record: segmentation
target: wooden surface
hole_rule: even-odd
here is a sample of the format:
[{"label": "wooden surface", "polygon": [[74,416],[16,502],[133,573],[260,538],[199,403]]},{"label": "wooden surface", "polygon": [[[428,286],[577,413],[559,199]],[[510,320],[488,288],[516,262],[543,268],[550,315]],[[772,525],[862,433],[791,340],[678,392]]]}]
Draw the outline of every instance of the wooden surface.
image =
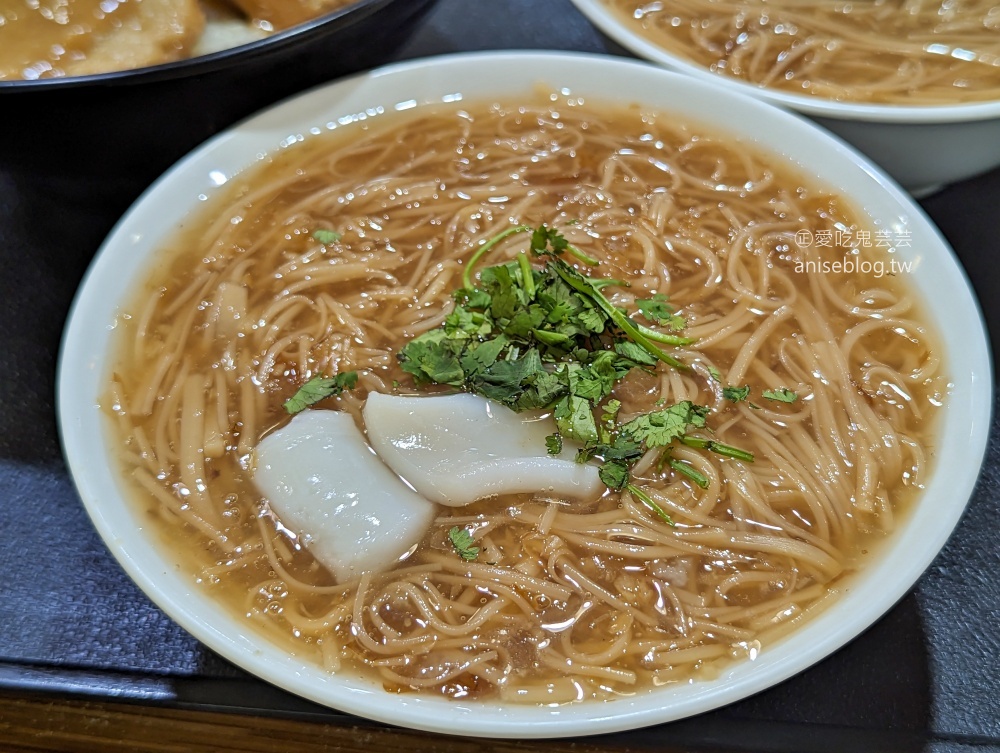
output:
[{"label": "wooden surface", "polygon": [[[543,744],[547,753],[588,753],[605,750],[626,751],[639,749],[608,745],[598,740],[512,741],[446,737],[344,720],[343,724],[169,708],[121,702],[69,700],[43,696],[0,694],[0,749],[5,753],[56,751],[60,753],[96,753],[123,751],[156,751],[162,753],[240,752],[245,753],[400,753],[426,750],[447,753],[513,753],[536,750]],[[673,753],[681,748],[657,747],[664,753]]]},{"label": "wooden surface", "polygon": [[[627,733],[571,739],[509,740],[451,736],[401,729],[347,716],[319,718],[310,714],[275,716],[100,699],[89,700],[46,693],[21,693],[0,690],[0,753],[312,753],[519,753],[543,750],[547,753],[842,753],[947,753],[971,750],[969,740],[939,739],[932,746],[923,734],[907,730],[882,730],[830,724],[781,723],[750,717],[730,718],[708,715]],[[987,746],[976,750],[995,750]]]}]

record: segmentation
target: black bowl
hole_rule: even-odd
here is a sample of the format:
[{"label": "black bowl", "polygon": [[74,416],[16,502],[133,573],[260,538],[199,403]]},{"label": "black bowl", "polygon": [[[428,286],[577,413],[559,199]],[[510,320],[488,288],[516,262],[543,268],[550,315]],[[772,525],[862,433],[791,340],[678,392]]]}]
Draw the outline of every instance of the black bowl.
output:
[{"label": "black bowl", "polygon": [[404,41],[419,19],[437,0],[361,0],[351,5],[262,40],[212,54],[146,68],[87,76],[27,81],[0,81],[0,160],[26,189],[60,194],[79,204],[112,202],[123,207],[171,164],[211,135],[271,103],[332,78],[380,64]]}]

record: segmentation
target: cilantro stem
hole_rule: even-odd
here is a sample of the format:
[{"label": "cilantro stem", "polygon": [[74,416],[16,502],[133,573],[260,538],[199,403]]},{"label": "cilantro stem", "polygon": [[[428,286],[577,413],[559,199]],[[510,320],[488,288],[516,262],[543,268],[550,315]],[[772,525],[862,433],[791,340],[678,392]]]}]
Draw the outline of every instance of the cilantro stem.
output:
[{"label": "cilantro stem", "polygon": [[599,279],[591,279],[591,282],[595,289],[600,289],[604,287],[612,286],[629,287],[630,284],[626,281],[619,280],[611,278],[603,278]]},{"label": "cilantro stem", "polygon": [[645,335],[641,332],[636,324],[609,301],[599,290],[595,288],[584,278],[563,262],[560,264],[552,263],[552,267],[563,280],[575,290],[591,299],[611,320],[615,324],[628,335],[630,339],[645,350],[653,357],[664,362],[677,369],[686,369],[687,366],[660,349]]},{"label": "cilantro stem", "polygon": [[754,462],[755,457],[751,452],[735,447],[717,442],[713,442],[709,448],[709,450],[718,454],[746,462]]},{"label": "cilantro stem", "polygon": [[578,248],[571,244],[567,244],[566,249],[569,253],[583,263],[589,266],[597,266],[600,264],[599,260],[586,254]]},{"label": "cilantro stem", "polygon": [[529,301],[534,300],[536,287],[535,286],[533,272],[528,255],[523,251],[518,254],[518,262],[522,277],[522,283],[526,294]]},{"label": "cilantro stem", "polygon": [[663,510],[661,506],[657,503],[648,495],[632,483],[628,483],[624,488],[654,512],[673,528],[675,524],[671,517]]},{"label": "cilantro stem", "polygon": [[525,225],[519,225],[508,228],[489,239],[478,248],[469,260],[463,273],[462,279],[464,288],[469,289],[473,289],[472,277],[472,273],[475,266],[482,257],[492,248],[500,242],[510,236],[519,233],[532,231],[533,229]]},{"label": "cilantro stem", "polygon": [[633,322],[634,326],[648,338],[654,341],[676,346],[683,346],[691,344],[695,342],[695,338],[684,337],[660,332],[644,326],[638,323]]},{"label": "cilantro stem", "polygon": [[707,488],[709,484],[709,480],[692,466],[676,459],[672,458],[668,461],[669,466],[675,471],[687,477],[702,488]]},{"label": "cilantro stem", "polygon": [[686,435],[682,435],[679,440],[686,445],[698,449],[706,449],[721,455],[746,462],[754,462],[754,456],[751,452],[726,444],[707,439]]}]

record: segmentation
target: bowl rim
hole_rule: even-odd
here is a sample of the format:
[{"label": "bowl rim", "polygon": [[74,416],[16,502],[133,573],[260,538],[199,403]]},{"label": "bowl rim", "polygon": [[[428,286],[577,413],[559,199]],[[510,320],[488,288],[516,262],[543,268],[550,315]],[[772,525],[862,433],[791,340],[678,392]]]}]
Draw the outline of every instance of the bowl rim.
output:
[{"label": "bowl rim", "polygon": [[[90,265],[72,306],[59,355],[56,400],[60,435],[66,462],[92,523],[129,576],[172,619],[215,652],[262,679],[318,703],[378,721],[437,733],[515,738],[561,737],[616,732],[670,721],[717,708],[770,687],[818,662],[864,631],[909,590],[947,540],[970,498],[986,448],[992,404],[992,369],[982,316],[968,281],[942,236],[905,192],[854,149],[799,116],[640,61],[578,53],[509,51],[455,54],[398,63],[328,84],[271,107],[214,137],[172,167],[143,194],[117,224]],[[483,83],[493,81],[491,92],[532,89],[541,79],[597,99],[627,102],[652,96],[651,110],[704,108],[703,121],[723,103],[728,117],[723,128],[804,167],[821,156],[830,162],[827,184],[835,189],[848,179],[859,216],[874,213],[894,227],[908,229],[934,253],[917,258],[928,271],[914,283],[925,295],[952,289],[957,299],[941,313],[943,326],[952,321],[969,333],[960,346],[944,343],[950,362],[957,364],[952,397],[941,419],[941,466],[947,457],[968,471],[958,477],[933,474],[924,496],[939,495],[942,507],[919,504],[886,546],[886,556],[875,559],[835,603],[768,649],[754,662],[739,662],[724,670],[718,679],[673,688],[663,687],[609,702],[588,702],[552,708],[495,702],[472,704],[436,698],[391,695],[364,678],[331,675],[280,650],[216,604],[188,577],[179,574],[169,552],[145,534],[138,504],[129,503],[106,453],[106,421],[97,406],[109,367],[108,348],[124,285],[146,275],[161,232],[176,226],[189,210],[219,189],[219,171],[231,176],[296,141],[315,123],[337,128],[336,118],[364,119],[410,99],[418,88],[420,101],[448,101],[465,90],[481,95]],[[902,563],[891,555],[910,544]]]},{"label": "bowl rim", "polygon": [[709,71],[705,67],[655,44],[636,32],[609,9],[603,0],[571,0],[575,7],[602,32],[626,49],[640,57],[701,80],[721,83],[734,91],[812,116],[840,120],[853,120],[878,123],[928,124],[983,121],[1000,118],[1000,100],[934,105],[901,105],[841,101],[783,91],[768,87],[759,86],[743,80]]},{"label": "bowl rim", "polygon": [[[5,92],[41,93],[45,91],[72,88],[131,86],[207,74],[230,67],[235,59],[255,55],[259,58],[269,57],[295,45],[335,30],[348,29],[390,5],[417,2],[417,0],[354,0],[354,2],[265,37],[213,52],[149,66],[90,74],[82,76],[67,76],[32,80],[22,79],[0,80],[0,96]],[[420,0],[425,3],[437,0]]]}]

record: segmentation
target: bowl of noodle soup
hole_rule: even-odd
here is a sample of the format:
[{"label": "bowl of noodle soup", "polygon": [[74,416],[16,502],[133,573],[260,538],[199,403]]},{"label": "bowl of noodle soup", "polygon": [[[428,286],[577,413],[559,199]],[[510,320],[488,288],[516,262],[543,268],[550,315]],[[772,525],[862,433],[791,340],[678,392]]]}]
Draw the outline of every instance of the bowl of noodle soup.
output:
[{"label": "bowl of noodle soup", "polygon": [[972,1],[915,4],[894,0],[859,3],[824,2],[803,4],[792,1],[739,3],[726,0],[687,0],[681,3],[643,2],[639,0],[572,0],[578,9],[608,36],[637,55],[702,80],[710,80],[806,115],[861,149],[913,193],[920,195],[1000,165],[1000,15],[993,3]]},{"label": "bowl of noodle soup", "polygon": [[[83,283],[64,336],[58,387],[60,430],[72,475],[95,526],[128,574],[173,619],[220,655],[281,688],[346,712],[422,730],[506,737],[551,737],[627,730],[699,713],[756,693],[810,666],[862,632],[909,589],[941,548],[969,499],[985,449],[993,381],[981,316],[967,281],[947,245],[911,199],[857,152],[809,123],[757,101],[644,64],[595,56],[512,52],[451,56],[392,66],[313,90],[228,130],[188,156],[148,190],[111,233]],[[649,452],[630,469],[637,488],[574,501],[544,489],[437,508],[425,534],[396,567],[337,580],[311,554],[312,537],[285,524],[252,481],[258,442],[290,425],[282,403],[310,376],[355,370],[358,385],[308,410],[345,413],[361,427],[368,394],[422,395],[397,353],[446,321],[472,253],[508,228],[548,226],[599,262],[589,274],[630,283],[606,294],[622,312],[665,293],[691,338],[671,351],[681,365],[632,369],[613,389],[623,416],[640,415],[681,399],[705,405],[704,442]],[[482,266],[519,259],[533,235],[523,232],[496,242]],[[707,439],[753,450],[753,462],[705,452]],[[448,531],[466,526],[482,554],[460,557]],[[670,524],[642,501],[645,497],[667,510]],[[962,331],[961,346],[942,334]]]}]

